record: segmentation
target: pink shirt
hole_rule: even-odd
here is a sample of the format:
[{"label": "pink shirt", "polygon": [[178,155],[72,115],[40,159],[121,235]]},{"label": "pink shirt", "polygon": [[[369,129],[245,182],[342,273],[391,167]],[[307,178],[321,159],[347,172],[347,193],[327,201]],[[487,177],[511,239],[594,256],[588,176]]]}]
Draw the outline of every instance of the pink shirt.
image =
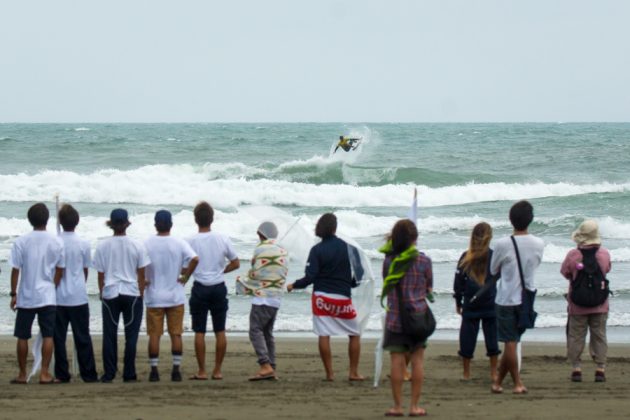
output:
[{"label": "pink shirt", "polygon": [[[571,282],[574,280],[578,272],[576,265],[582,261],[582,255],[578,248],[571,250],[566,256],[560,270],[561,274]],[[583,315],[599,313],[607,313],[609,310],[609,301],[608,299],[602,304],[596,307],[586,308],[577,305],[570,301],[571,287],[571,283],[569,285],[569,294],[567,297],[569,304],[568,311],[569,315]],[[610,255],[608,250],[600,246],[595,256],[598,263],[603,273],[607,274],[611,269]],[[592,247],[590,246],[584,247],[584,249]]]}]

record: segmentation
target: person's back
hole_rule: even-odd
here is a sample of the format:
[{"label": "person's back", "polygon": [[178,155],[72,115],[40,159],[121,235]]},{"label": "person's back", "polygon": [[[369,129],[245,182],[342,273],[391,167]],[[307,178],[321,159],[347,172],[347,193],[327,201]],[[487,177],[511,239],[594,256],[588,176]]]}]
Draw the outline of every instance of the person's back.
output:
[{"label": "person's back", "polygon": [[40,374],[40,383],[49,384],[54,382],[54,378],[49,374],[48,370],[53,351],[53,338],[55,326],[56,298],[55,288],[62,278],[65,265],[63,244],[58,238],[46,232],[46,227],[49,217],[49,211],[44,203],[36,203],[28,209],[27,216],[33,231],[18,238],[11,247],[10,263],[12,267],[10,293],[10,308],[17,312],[15,323],[14,335],[17,339],[17,352],[19,375],[10,382],[17,385],[27,383],[26,370],[28,344],[34,319],[37,316],[42,338],[42,360]]},{"label": "person's back", "polygon": [[64,231],[59,235],[64,244],[66,269],[57,290],[57,301],[54,340],[55,376],[58,381],[69,382],[71,377],[67,355],[66,341],[69,324],[72,330],[73,340],[81,378],[86,382],[94,382],[98,379],[96,369],[92,343],[89,331],[90,314],[86,284],[88,273],[88,269],[91,264],[90,247],[89,243],[78,236],[75,231],[80,219],[78,211],[69,204],[65,204],[58,210],[58,220]]},{"label": "person's back", "polygon": [[256,282],[259,287],[258,292],[252,299],[252,304],[257,305],[268,305],[276,307],[280,307],[280,299],[284,290],[284,285],[288,271],[288,255],[287,251],[272,240],[262,240],[255,249],[252,259],[253,263],[248,275],[249,279]]},{"label": "person's back", "polygon": [[103,356],[104,372],[101,382],[109,383],[115,378],[117,370],[117,333],[120,316],[124,319],[125,342],[123,377],[124,382],[135,382],[137,378],[135,366],[136,348],[143,312],[143,295],[146,284],[145,279],[145,269],[151,262],[144,246],[141,242],[127,237],[126,230],[131,224],[128,218],[128,212],[124,209],[113,209],[107,224],[113,231],[113,236],[102,241],[98,244],[94,257],[93,264],[98,273],[98,282],[100,295],[102,299],[103,333]]},{"label": "person's back", "polygon": [[454,297],[457,303],[462,310],[462,315],[467,315],[471,314],[475,316],[488,315],[494,315],[495,309],[495,302],[497,290],[495,281],[493,277],[490,273],[490,264],[494,250],[488,249],[488,268],[484,278],[484,283],[480,284],[465,270],[461,267],[461,263],[468,251],[465,251],[460,258],[458,264],[454,282]]},{"label": "person's back", "polygon": [[[156,236],[151,237],[145,241],[145,246],[147,250],[151,264],[147,267],[146,276],[150,281],[145,292],[145,303],[147,307],[168,307],[178,305],[185,304],[186,300],[184,285],[177,281],[182,268],[194,255],[188,244],[182,239],[170,236]],[[184,252],[189,249],[191,252]]]},{"label": "person's back", "polygon": [[120,294],[134,296],[140,296],[140,292],[137,277],[137,269],[148,265],[149,261],[146,251],[142,243],[125,235],[126,236],[114,236],[104,239],[98,245],[94,257],[94,267],[100,272],[104,272],[104,287],[102,292],[103,298],[107,299],[116,297]]},{"label": "person's back", "polygon": [[199,264],[193,274],[195,281],[207,286],[219,284],[224,282],[224,272],[226,261],[235,259],[237,256],[231,243],[227,236],[213,231],[198,233],[191,237],[187,240],[193,249],[199,256]]},{"label": "person's back", "polygon": [[66,267],[61,282],[56,291],[57,305],[62,306],[76,306],[88,303],[88,298],[86,286],[85,269],[90,266],[91,259],[90,252],[90,244],[81,238],[74,232],[62,232],[60,237],[64,245]]},{"label": "person's back", "polygon": [[[491,266],[491,272],[495,274],[500,272],[501,278],[497,285],[496,304],[507,306],[521,305],[521,293],[522,289],[515,249],[510,236],[498,239],[494,245],[494,251]],[[517,244],[522,267],[525,287],[529,290],[536,290],[534,279],[534,273],[542,261],[544,246],[543,240],[531,234],[514,235]]]},{"label": "person's back", "polygon": [[337,236],[331,235],[331,236],[323,238],[321,242],[313,247],[310,252],[304,278],[295,282],[295,288],[304,288],[313,283],[313,291],[318,291],[337,294],[350,297],[353,284],[351,268],[348,252],[348,244]]},{"label": "person's back", "polygon": [[52,305],[56,305],[56,298],[54,278],[56,267],[65,267],[63,244],[57,237],[45,231],[36,230],[20,237],[15,241],[11,256],[12,265],[21,269],[21,278],[17,295],[17,308],[35,308]]},{"label": "person's back", "polygon": [[514,229],[512,236],[499,239],[495,244],[491,262],[491,274],[496,275],[500,273],[501,278],[497,286],[496,305],[497,333],[499,342],[505,343],[498,374],[491,387],[493,393],[503,393],[502,383],[505,377],[509,372],[514,384],[513,393],[521,394],[529,392],[521,380],[517,358],[517,346],[524,331],[520,325],[520,317],[524,311],[521,306],[523,290],[517,255],[514,242],[518,248],[518,254],[523,274],[523,281],[525,288],[531,291],[535,291],[534,272],[541,262],[545,243],[541,239],[529,234],[528,228],[534,218],[533,206],[523,199],[512,206],[509,213],[509,219]]},{"label": "person's back", "polygon": [[[428,291],[433,288],[432,260],[423,253],[420,252],[414,259],[399,282],[403,299],[403,306],[410,312],[424,312],[428,309],[426,300]],[[395,290],[391,290],[387,295],[387,301],[386,326],[391,331],[398,332],[402,332],[402,327],[399,308],[398,296]],[[383,265],[383,279],[387,276],[392,260],[397,256],[393,255],[386,255]]]},{"label": "person's back", "polygon": [[227,343],[225,331],[228,306],[227,289],[223,275],[240,268],[240,262],[232,244],[227,236],[213,232],[211,228],[214,218],[214,210],[209,203],[202,201],[196,205],[193,211],[195,222],[198,227],[198,233],[187,240],[193,250],[198,256],[199,262],[193,274],[195,279],[191,291],[189,304],[192,321],[192,328],[195,333],[195,350],[198,366],[198,372],[191,378],[198,380],[207,380],[208,376],[205,367],[205,336],[207,329],[207,318],[209,311],[212,318],[212,325],[216,341],[215,365],[211,377],[216,380],[223,378],[221,368],[226,351]]}]

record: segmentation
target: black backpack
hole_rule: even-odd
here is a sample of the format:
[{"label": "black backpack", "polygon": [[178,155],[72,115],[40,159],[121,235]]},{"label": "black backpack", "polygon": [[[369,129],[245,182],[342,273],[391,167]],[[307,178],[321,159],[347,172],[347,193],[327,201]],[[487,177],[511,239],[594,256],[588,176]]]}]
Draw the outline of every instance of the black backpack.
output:
[{"label": "black backpack", "polygon": [[611,293],[609,287],[609,283],[598,264],[595,255],[599,248],[590,248],[586,249],[579,249],[583,257],[583,268],[577,272],[577,276],[572,283],[571,300],[574,304],[584,307],[595,307],[603,304]]}]

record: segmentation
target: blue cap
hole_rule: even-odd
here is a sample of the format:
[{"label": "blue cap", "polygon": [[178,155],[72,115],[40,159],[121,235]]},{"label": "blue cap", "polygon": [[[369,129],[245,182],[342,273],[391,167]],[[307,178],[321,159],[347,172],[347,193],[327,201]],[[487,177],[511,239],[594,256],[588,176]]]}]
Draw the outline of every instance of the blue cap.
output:
[{"label": "blue cap", "polygon": [[154,218],[155,224],[161,226],[168,227],[172,226],[172,216],[170,212],[166,210],[161,210],[157,211]]},{"label": "blue cap", "polygon": [[129,223],[128,218],[128,213],[125,209],[119,208],[112,210],[112,211],[110,215],[110,223],[113,225],[121,225]]}]

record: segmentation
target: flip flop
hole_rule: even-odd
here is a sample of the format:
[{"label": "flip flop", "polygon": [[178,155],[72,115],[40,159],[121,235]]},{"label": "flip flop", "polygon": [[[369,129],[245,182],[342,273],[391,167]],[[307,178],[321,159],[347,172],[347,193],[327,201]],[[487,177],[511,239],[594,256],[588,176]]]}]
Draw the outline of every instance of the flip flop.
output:
[{"label": "flip flop", "polygon": [[349,376],[348,381],[353,382],[360,382],[365,381],[365,378],[363,377],[358,377],[354,378]]},{"label": "flip flop", "polygon": [[201,377],[196,374],[190,377],[189,376],[189,380],[203,381],[207,381],[209,379],[206,377]]},{"label": "flip flop", "polygon": [[223,377],[221,376],[214,376],[214,375],[210,378],[213,380],[223,380]]},{"label": "flip flop", "polygon": [[423,408],[421,412],[409,413],[409,417],[421,417],[426,416],[429,414]]},{"label": "flip flop", "polygon": [[396,412],[388,411],[383,415],[386,417],[404,417],[404,413],[400,412]]},{"label": "flip flop", "polygon": [[49,385],[62,383],[54,378],[51,379],[47,381],[44,381],[40,380],[39,383],[41,385]]},{"label": "flip flop", "polygon": [[256,381],[271,380],[275,380],[275,376],[272,372],[271,374],[261,375],[256,375],[247,379],[250,381]]},{"label": "flip flop", "polygon": [[494,394],[502,394],[503,392],[503,388],[501,386],[497,386],[493,385],[491,387],[491,392]]},{"label": "flip flop", "polygon": [[27,383],[27,381],[20,380],[16,379],[12,379],[10,382],[10,384],[17,385],[26,385]]}]

